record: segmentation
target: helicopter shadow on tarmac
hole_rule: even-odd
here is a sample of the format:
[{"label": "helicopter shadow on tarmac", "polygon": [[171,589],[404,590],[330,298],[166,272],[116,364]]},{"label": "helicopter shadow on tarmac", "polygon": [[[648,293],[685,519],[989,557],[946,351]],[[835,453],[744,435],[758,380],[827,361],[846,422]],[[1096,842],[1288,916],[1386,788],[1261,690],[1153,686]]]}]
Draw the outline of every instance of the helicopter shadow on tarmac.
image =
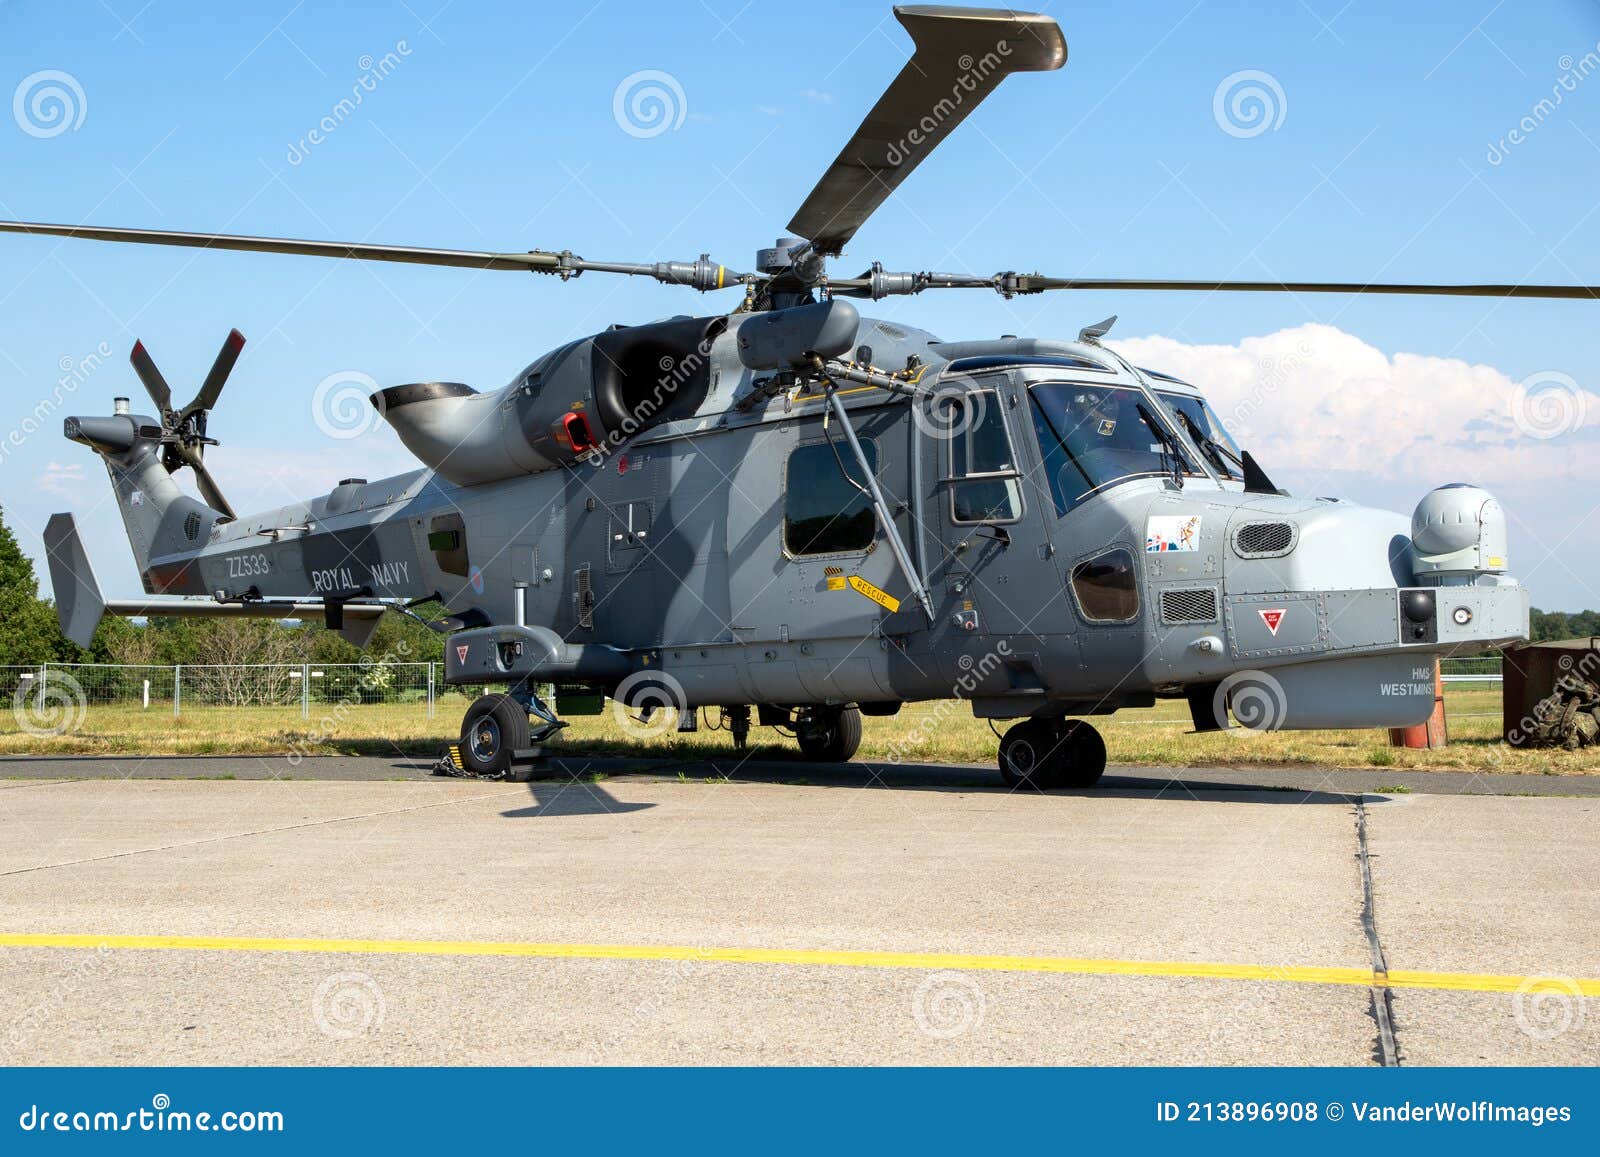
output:
[{"label": "helicopter shadow on tarmac", "polygon": [[[949,792],[969,794],[1034,796],[1040,794],[1008,788],[987,768],[947,765],[866,763],[829,764],[786,760],[704,759],[689,761],[645,761],[617,758],[586,760],[582,765],[557,763],[548,776],[529,783],[535,806],[502,813],[509,817],[621,813],[655,805],[619,801],[594,778],[602,774],[612,783],[677,781],[748,785]],[[1364,792],[1285,784],[1265,775],[1261,782],[1246,782],[1249,772],[1241,772],[1238,780],[1194,779],[1171,775],[1107,774],[1096,787],[1084,789],[1052,789],[1044,797],[1100,797],[1199,802],[1350,805]]]},{"label": "helicopter shadow on tarmac", "polygon": [[645,802],[626,802],[618,799],[603,785],[584,773],[557,772],[553,777],[532,780],[527,784],[532,800],[529,806],[501,812],[504,818],[537,818],[594,815],[618,815],[654,808],[656,804]]}]

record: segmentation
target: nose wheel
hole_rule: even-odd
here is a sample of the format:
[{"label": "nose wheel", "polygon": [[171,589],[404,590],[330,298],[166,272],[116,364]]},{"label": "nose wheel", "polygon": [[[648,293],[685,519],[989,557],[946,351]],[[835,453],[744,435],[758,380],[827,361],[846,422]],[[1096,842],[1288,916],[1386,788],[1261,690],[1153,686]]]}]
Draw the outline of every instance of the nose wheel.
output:
[{"label": "nose wheel", "polygon": [[1028,718],[1014,725],[1002,737],[999,753],[999,770],[1006,784],[1013,788],[1030,788],[1041,791],[1059,788],[1088,788],[1097,783],[1104,772],[1107,756],[1104,740],[1095,728],[1083,721],[1057,718]]}]

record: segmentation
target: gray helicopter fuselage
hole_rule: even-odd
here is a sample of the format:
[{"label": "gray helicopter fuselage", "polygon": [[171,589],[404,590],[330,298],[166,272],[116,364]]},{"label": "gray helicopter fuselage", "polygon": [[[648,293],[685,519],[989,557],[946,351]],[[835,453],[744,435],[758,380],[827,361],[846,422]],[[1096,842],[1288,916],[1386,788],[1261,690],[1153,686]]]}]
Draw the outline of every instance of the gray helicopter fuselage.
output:
[{"label": "gray helicopter fuselage", "polygon": [[[1445,586],[1418,581],[1406,517],[1336,501],[1248,491],[1231,466],[1182,435],[1186,469],[1138,415],[1201,396],[1193,387],[1134,369],[1099,345],[1022,339],[944,344],[913,328],[862,319],[856,345],[862,364],[918,367],[918,396],[838,382],[838,397],[881,489],[915,576],[906,574],[864,493],[852,449],[826,393],[746,365],[759,316],[671,323],[702,335],[692,411],[623,437],[568,384],[595,378],[594,350],[579,342],[543,357],[497,395],[413,386],[386,415],[413,447],[446,438],[469,406],[475,453],[386,481],[349,481],[313,501],[202,528],[199,548],[150,561],[160,591],[222,598],[441,599],[460,626],[445,649],[448,683],[547,680],[613,689],[641,671],[675,679],[688,705],[881,703],[960,697],[982,717],[1103,713],[1263,670],[1287,691],[1287,727],[1413,724],[1433,709],[1433,657],[1525,636],[1527,592],[1499,573]],[[1097,406],[1087,456],[1130,466],[1083,477],[1052,431],[1071,406]],[[544,437],[557,410],[585,407],[604,442],[581,453]],[[928,397],[967,399],[965,431],[931,419]],[[1420,626],[1407,619],[1404,593],[1429,584],[1437,610]]]}]

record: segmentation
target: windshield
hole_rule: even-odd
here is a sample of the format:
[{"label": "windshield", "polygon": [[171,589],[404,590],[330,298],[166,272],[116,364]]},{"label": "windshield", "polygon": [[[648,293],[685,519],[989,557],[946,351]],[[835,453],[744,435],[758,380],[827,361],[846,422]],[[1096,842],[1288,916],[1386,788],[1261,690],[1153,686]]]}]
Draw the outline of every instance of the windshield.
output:
[{"label": "windshield", "polygon": [[[1185,433],[1191,437],[1207,455],[1218,473],[1225,479],[1240,480],[1243,476],[1238,447],[1206,401],[1198,396],[1162,390],[1157,394],[1171,411]],[[1204,444],[1207,440],[1220,448],[1220,452],[1212,453]]]},{"label": "windshield", "polygon": [[1175,468],[1190,475],[1199,473],[1177,447],[1167,447],[1150,423],[1158,420],[1148,410],[1144,394],[1134,387],[1061,383],[1043,383],[1030,388],[1031,409],[1043,462],[1059,516],[1113,483],[1135,477],[1169,475]]}]

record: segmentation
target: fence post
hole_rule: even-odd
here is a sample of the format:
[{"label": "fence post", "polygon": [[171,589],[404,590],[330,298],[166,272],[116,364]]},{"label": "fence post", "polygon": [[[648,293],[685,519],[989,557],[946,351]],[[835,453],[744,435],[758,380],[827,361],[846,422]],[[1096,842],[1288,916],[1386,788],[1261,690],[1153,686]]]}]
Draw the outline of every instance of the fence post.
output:
[{"label": "fence post", "polygon": [[174,671],[173,714],[175,719],[180,716],[181,692],[181,676],[182,664],[175,664]]},{"label": "fence post", "polygon": [[309,664],[302,664],[301,670],[302,704],[302,714],[305,719],[309,719],[309,691],[310,669]]},{"label": "fence post", "polygon": [[37,710],[42,717],[45,711],[46,693],[46,688],[48,677],[48,663],[41,664],[36,694],[37,698]]},{"label": "fence post", "polygon": [[426,709],[426,718],[433,719],[435,712],[435,673],[434,664],[431,660],[427,665],[427,686]]}]

